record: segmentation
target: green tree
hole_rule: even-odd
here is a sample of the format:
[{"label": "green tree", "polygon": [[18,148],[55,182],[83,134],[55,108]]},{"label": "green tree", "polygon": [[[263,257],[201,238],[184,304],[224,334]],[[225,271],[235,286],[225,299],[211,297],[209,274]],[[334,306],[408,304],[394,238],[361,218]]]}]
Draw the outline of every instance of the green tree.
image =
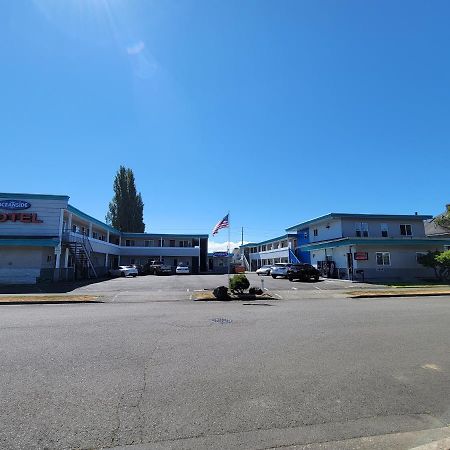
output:
[{"label": "green tree", "polygon": [[450,250],[441,253],[435,257],[435,258],[437,262],[440,266],[440,273],[441,277],[446,279],[450,278]]},{"label": "green tree", "polygon": [[141,194],[137,193],[134,175],[132,170],[121,165],[116,174],[113,185],[114,196],[112,200],[109,204],[109,210],[106,216],[106,222],[119,230],[125,232],[145,232],[145,225],[143,221],[143,209],[144,205],[142,199]]},{"label": "green tree", "polygon": [[421,255],[418,256],[418,262],[422,265],[427,268],[431,268],[434,270],[436,278],[440,278],[439,271],[440,265],[436,259],[436,257],[441,253],[437,251],[429,251],[425,254]]},{"label": "green tree", "polygon": [[447,211],[439,216],[435,217],[434,221],[440,226],[444,228],[450,229],[450,207],[448,204],[447,206]]}]

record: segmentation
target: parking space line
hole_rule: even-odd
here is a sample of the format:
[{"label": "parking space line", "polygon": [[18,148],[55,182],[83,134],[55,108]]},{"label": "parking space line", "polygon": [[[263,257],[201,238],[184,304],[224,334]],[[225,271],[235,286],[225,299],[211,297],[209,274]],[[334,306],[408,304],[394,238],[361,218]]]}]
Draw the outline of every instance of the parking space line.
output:
[{"label": "parking space line", "polygon": [[319,288],[320,287],[314,286],[314,288],[318,290],[323,290]]}]

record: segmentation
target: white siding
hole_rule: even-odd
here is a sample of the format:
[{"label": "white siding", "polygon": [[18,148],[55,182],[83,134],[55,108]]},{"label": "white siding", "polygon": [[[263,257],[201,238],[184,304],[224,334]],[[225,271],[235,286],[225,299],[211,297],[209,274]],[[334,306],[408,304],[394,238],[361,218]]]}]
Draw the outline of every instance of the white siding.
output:
[{"label": "white siding", "polygon": [[[342,225],[340,219],[333,219],[328,221],[324,221],[309,227],[309,232],[310,242],[315,242],[333,239],[342,237]],[[318,231],[318,235],[314,237],[314,231],[316,228]]]},{"label": "white siding", "polygon": [[[59,232],[61,213],[61,209],[67,208],[67,200],[51,199],[46,199],[20,198],[28,202],[32,205],[29,209],[16,211],[11,211],[0,208],[0,212],[5,214],[14,213],[28,213],[26,214],[36,213],[38,218],[43,223],[25,223],[8,221],[0,223],[0,236],[58,236]],[[3,197],[0,199],[15,199],[12,195],[11,197]]]}]

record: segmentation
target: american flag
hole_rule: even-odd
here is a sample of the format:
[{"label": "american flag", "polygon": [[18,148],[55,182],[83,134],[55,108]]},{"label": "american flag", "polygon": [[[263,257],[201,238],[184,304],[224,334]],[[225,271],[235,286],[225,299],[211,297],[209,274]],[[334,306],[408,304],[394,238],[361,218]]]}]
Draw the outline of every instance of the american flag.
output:
[{"label": "american flag", "polygon": [[212,231],[212,234],[213,236],[218,233],[220,229],[221,229],[229,227],[229,215],[228,213],[225,217],[216,224]]}]

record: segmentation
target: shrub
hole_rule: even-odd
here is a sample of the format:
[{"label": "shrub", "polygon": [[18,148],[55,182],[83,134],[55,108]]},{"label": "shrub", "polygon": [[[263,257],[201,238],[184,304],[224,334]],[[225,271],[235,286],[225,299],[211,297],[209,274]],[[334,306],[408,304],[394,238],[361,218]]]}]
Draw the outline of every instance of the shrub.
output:
[{"label": "shrub", "polygon": [[231,291],[234,293],[242,294],[244,290],[248,289],[250,285],[250,283],[245,274],[236,274],[231,278],[229,283]]},{"label": "shrub", "polygon": [[220,287],[216,287],[213,291],[213,295],[219,300],[229,300],[228,289],[226,286],[218,286]]},{"label": "shrub", "polygon": [[425,267],[434,269],[435,274],[437,279],[442,280],[449,278],[450,274],[450,251],[441,252],[435,251],[430,251],[426,254],[422,255],[418,257],[418,262]]}]

